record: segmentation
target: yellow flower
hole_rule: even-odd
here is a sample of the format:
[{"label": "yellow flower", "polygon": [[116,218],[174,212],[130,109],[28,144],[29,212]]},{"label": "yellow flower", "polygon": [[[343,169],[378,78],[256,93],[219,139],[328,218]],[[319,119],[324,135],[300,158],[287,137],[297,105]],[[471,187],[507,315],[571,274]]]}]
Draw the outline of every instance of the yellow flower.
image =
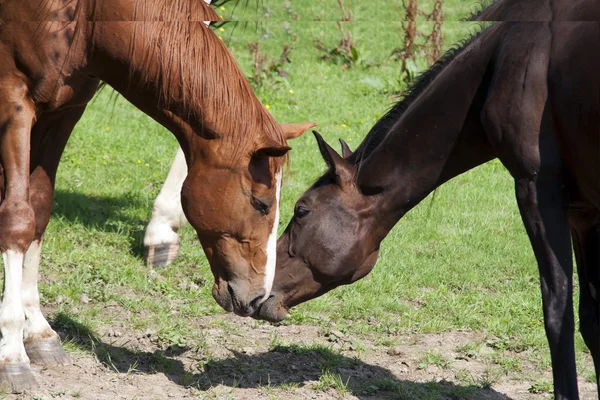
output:
[{"label": "yellow flower", "polygon": [[218,37],[220,38],[218,39],[223,40],[221,36]]},{"label": "yellow flower", "polygon": [[105,130],[108,131],[110,130],[110,127],[106,127]]},{"label": "yellow flower", "polygon": [[147,167],[149,167],[149,164],[147,163],[144,165]]},{"label": "yellow flower", "polygon": [[222,28],[219,28],[220,33],[221,32],[224,32],[225,31],[224,28],[220,27]]},{"label": "yellow flower", "polygon": [[137,163],[140,164],[142,163],[141,160],[137,160]]},{"label": "yellow flower", "polygon": [[290,89],[289,92],[290,94],[294,94],[294,90]]},{"label": "yellow flower", "polygon": [[347,128],[347,125],[345,124],[341,124],[340,127],[343,128]]},{"label": "yellow flower", "polygon": [[227,9],[223,6],[221,6],[220,9],[221,11],[225,11]]},{"label": "yellow flower", "polygon": [[269,104],[265,104],[265,108],[268,109],[270,109],[270,105]]}]

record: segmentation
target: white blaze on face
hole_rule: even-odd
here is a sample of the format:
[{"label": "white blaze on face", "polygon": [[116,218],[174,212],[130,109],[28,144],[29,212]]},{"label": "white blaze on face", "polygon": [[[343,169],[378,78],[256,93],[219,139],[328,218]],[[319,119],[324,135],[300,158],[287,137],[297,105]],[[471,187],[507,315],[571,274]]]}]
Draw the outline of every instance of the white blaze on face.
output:
[{"label": "white blaze on face", "polygon": [[265,273],[264,284],[265,294],[262,301],[265,301],[270,295],[275,274],[277,245],[277,236],[280,212],[279,213],[280,201],[280,196],[282,181],[282,168],[275,174],[276,188],[276,200],[275,202],[276,206],[275,217],[271,233],[267,242],[267,260],[265,268]]}]

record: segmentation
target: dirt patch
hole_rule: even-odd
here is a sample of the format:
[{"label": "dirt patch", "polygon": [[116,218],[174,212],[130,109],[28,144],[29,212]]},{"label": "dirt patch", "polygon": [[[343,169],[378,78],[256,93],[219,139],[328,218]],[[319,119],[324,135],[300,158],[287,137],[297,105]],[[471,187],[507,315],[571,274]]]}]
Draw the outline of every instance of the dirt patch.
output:
[{"label": "dirt patch", "polygon": [[[393,337],[393,345],[387,345],[376,337],[353,338],[333,329],[325,331],[322,327],[306,325],[271,325],[229,315],[220,315],[193,322],[205,333],[206,341],[200,345],[170,346],[165,348],[151,331],[135,332],[122,325],[104,327],[93,340],[81,337],[67,348],[74,348],[71,365],[36,370],[39,388],[20,395],[8,395],[8,399],[185,399],[190,398],[235,399],[257,399],[270,398],[293,399],[473,399],[494,400],[551,398],[550,394],[538,383],[551,381],[550,371],[538,371],[525,354],[503,354],[511,368],[489,356],[495,352],[478,334],[466,331]],[[580,386],[582,399],[596,398],[595,385],[582,379]],[[532,387],[538,388],[543,393],[530,393]]]}]

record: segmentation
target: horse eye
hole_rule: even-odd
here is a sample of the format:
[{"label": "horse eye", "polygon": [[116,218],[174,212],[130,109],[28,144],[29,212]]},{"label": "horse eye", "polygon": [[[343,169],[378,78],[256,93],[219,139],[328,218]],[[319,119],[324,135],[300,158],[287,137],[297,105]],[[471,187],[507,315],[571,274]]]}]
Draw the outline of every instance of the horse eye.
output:
[{"label": "horse eye", "polygon": [[260,214],[264,216],[269,214],[270,210],[270,206],[266,204],[264,202],[253,196],[252,195],[251,201],[253,206],[256,210],[260,212]]},{"label": "horse eye", "polygon": [[294,212],[294,216],[299,219],[309,214],[310,212],[311,211],[307,208],[302,206],[297,206]]}]

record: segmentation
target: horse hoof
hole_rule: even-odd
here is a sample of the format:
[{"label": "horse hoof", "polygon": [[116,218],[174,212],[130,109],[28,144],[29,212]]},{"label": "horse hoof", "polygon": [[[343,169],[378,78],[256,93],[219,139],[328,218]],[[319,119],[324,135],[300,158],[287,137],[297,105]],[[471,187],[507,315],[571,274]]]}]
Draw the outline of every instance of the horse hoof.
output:
[{"label": "horse hoof", "polygon": [[29,363],[5,363],[0,365],[0,385],[5,391],[9,391],[13,393],[21,393],[28,389],[36,387],[37,383],[36,381]]},{"label": "horse hoof", "polygon": [[172,263],[177,256],[179,252],[179,244],[175,243],[171,244],[166,243],[155,246],[149,246],[145,247],[145,257],[147,261],[147,265],[154,267],[163,267],[168,265]]},{"label": "horse hoof", "polygon": [[38,365],[50,366],[55,365],[66,365],[70,363],[70,359],[62,347],[58,338],[49,338],[51,339],[46,339],[31,341],[25,343],[25,349],[27,354],[30,359],[31,363]]}]

